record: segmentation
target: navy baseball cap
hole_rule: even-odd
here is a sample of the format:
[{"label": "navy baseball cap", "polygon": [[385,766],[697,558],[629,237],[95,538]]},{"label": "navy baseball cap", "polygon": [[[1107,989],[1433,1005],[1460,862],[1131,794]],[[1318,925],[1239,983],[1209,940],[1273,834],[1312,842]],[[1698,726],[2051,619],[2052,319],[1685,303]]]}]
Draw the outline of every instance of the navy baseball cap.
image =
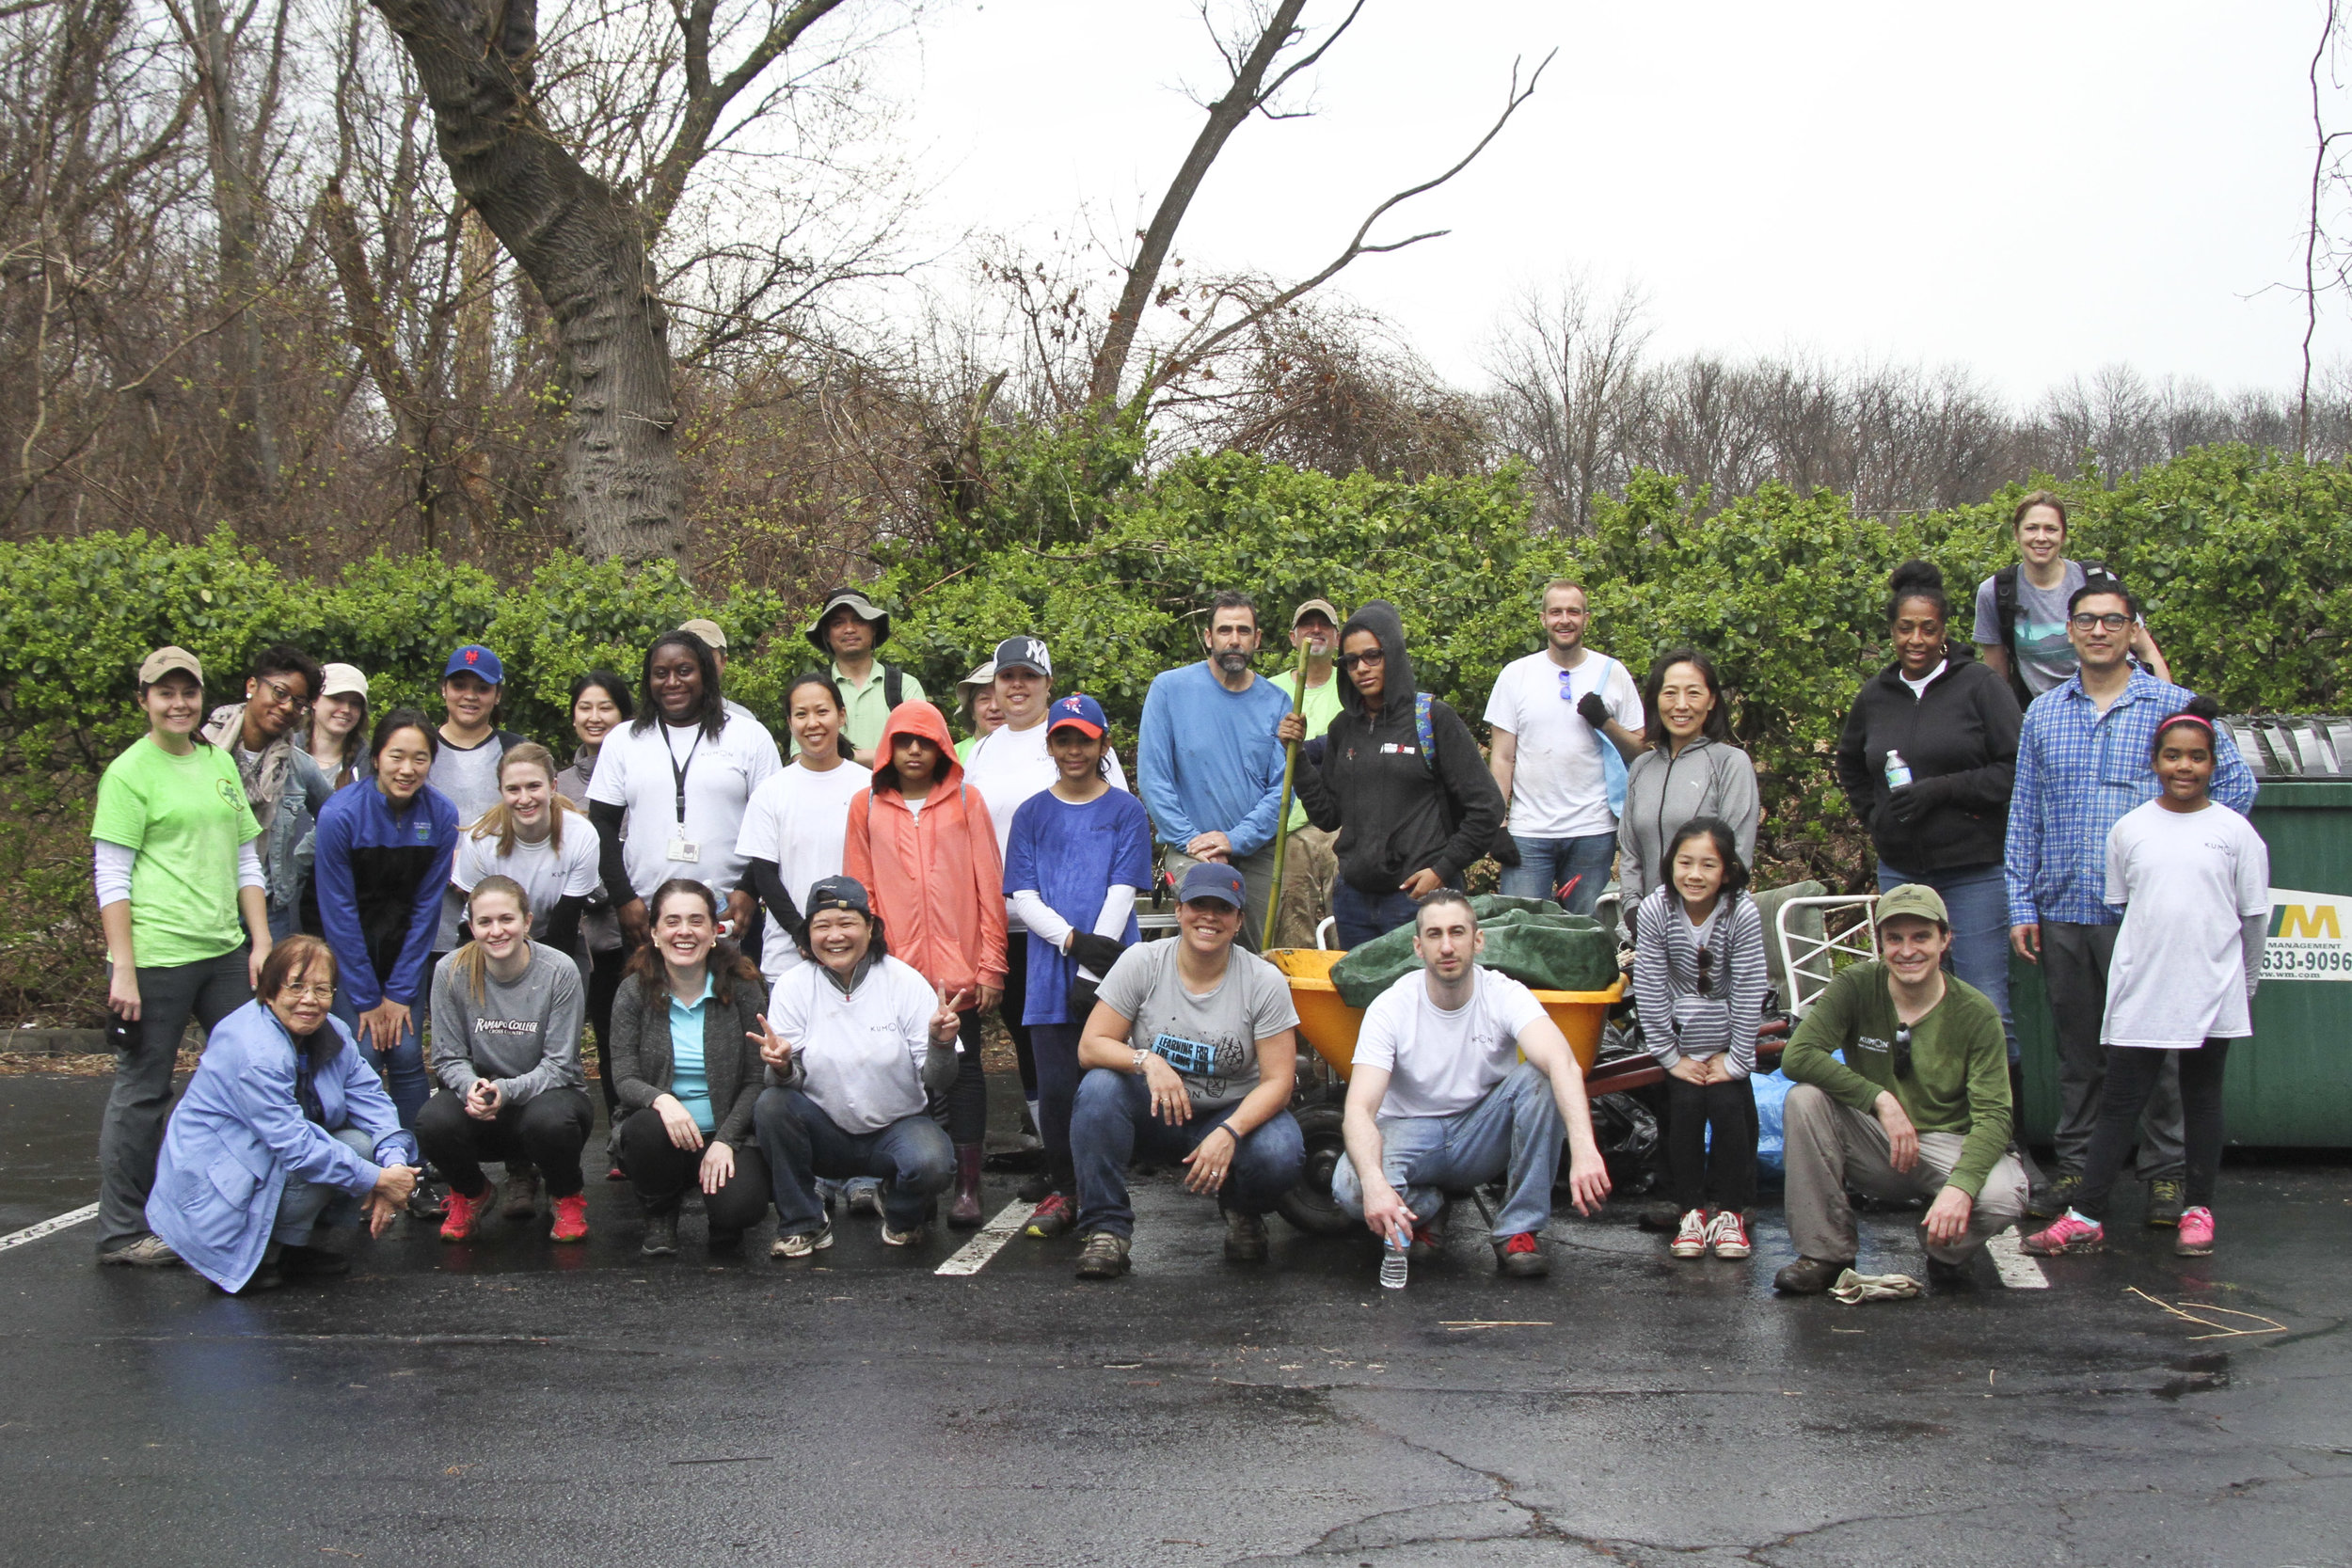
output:
[{"label": "navy baseball cap", "polygon": [[1050,679],[1053,673],[1050,654],[1044,641],[1033,636],[1023,635],[1006,639],[997,645],[993,658],[998,673],[1017,669],[1027,669]]},{"label": "navy baseball cap", "polygon": [[502,685],[503,674],[502,665],[498,656],[486,646],[477,643],[461,646],[451,657],[444,670],[444,679],[460,673],[471,673],[490,685]]},{"label": "navy baseball cap", "polygon": [[1105,734],[1107,726],[1106,719],[1098,702],[1089,694],[1073,693],[1054,701],[1049,709],[1048,732],[1064,727],[1075,728],[1091,737],[1100,737]]},{"label": "navy baseball cap", "polygon": [[1220,900],[1238,910],[1246,907],[1245,882],[1241,874],[1229,865],[1200,861],[1186,871],[1178,892],[1179,903],[1187,903],[1203,899]]},{"label": "navy baseball cap", "polygon": [[803,911],[804,917],[813,917],[815,913],[829,910],[844,910],[870,917],[872,911],[866,890],[858,880],[846,875],[836,875],[820,879],[811,887]]}]

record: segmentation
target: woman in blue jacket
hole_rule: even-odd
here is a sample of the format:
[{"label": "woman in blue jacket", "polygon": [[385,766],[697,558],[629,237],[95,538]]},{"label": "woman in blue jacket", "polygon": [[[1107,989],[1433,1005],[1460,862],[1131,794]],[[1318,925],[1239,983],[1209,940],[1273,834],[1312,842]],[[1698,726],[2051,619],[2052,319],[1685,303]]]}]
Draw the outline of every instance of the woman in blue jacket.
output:
[{"label": "woman in blue jacket", "polygon": [[147,1212],[148,1223],[187,1263],[226,1291],[269,1289],[290,1278],[326,1277],[348,1272],[342,1255],[311,1243],[318,1227],[355,1223],[363,1209],[373,1233],[380,1236],[413,1192],[419,1161],[413,1136],[402,1129],[378,1076],[361,1063],[348,1029],[330,1013],[338,965],[329,946],[315,937],[295,934],[276,944],[262,969],[257,997],[212,1030],[202,1058],[169,1122]]},{"label": "woman in blue jacket", "polygon": [[[427,964],[460,831],[456,807],[425,782],[439,746],[434,726],[415,708],[400,708],[385,716],[373,739],[374,778],[334,794],[319,813],[314,878],[319,926],[333,950],[341,975],[335,1009],[383,1076],[403,1127],[410,1129],[432,1091],[421,1047],[418,1011],[426,999]],[[429,1184],[420,1183],[409,1210],[420,1218],[438,1218],[443,1212]]]}]

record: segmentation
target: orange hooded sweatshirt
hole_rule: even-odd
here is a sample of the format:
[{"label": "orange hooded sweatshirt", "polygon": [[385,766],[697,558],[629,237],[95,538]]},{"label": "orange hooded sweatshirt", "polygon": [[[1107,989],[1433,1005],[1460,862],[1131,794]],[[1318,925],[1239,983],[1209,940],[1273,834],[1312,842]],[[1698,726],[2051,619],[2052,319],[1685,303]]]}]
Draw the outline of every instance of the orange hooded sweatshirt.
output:
[{"label": "orange hooded sweatshirt", "polygon": [[[864,885],[884,927],[889,952],[952,993],[982,985],[1002,989],[1007,976],[1007,926],[1002,864],[988,807],[979,793],[966,784],[945,718],[930,702],[914,701],[893,709],[878,741],[874,786],[850,803],[845,846],[845,872]],[[909,809],[889,762],[896,739],[905,734],[930,739],[942,752],[941,771],[917,813]]]}]

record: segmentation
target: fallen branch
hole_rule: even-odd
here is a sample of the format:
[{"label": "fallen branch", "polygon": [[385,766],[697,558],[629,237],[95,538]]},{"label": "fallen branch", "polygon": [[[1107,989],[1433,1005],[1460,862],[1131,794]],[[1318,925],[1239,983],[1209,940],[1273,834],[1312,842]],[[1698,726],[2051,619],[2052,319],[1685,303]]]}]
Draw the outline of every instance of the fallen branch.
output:
[{"label": "fallen branch", "polygon": [[[2127,1291],[2180,1320],[2218,1332],[2190,1337],[2192,1342],[2216,1338],[2250,1336],[2288,1331],[2287,1326],[2263,1315],[2213,1306],[2201,1306],[2194,1310],[2164,1302],[2135,1287],[2127,1287]],[[2237,1328],[2199,1316],[2199,1312],[2209,1312],[2248,1319],[2266,1326],[2257,1328]]]}]

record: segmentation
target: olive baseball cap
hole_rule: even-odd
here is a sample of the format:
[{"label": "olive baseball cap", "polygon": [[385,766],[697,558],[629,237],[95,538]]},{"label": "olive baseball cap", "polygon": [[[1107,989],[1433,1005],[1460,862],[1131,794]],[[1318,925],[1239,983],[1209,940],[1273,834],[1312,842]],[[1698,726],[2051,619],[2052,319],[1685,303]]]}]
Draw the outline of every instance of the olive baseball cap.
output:
[{"label": "olive baseball cap", "polygon": [[1938,893],[1930,886],[1906,882],[1879,896],[1873,914],[1873,927],[1883,927],[1887,920],[1899,916],[1911,916],[1926,920],[1940,927],[1948,928],[1949,921],[1946,905]]}]

